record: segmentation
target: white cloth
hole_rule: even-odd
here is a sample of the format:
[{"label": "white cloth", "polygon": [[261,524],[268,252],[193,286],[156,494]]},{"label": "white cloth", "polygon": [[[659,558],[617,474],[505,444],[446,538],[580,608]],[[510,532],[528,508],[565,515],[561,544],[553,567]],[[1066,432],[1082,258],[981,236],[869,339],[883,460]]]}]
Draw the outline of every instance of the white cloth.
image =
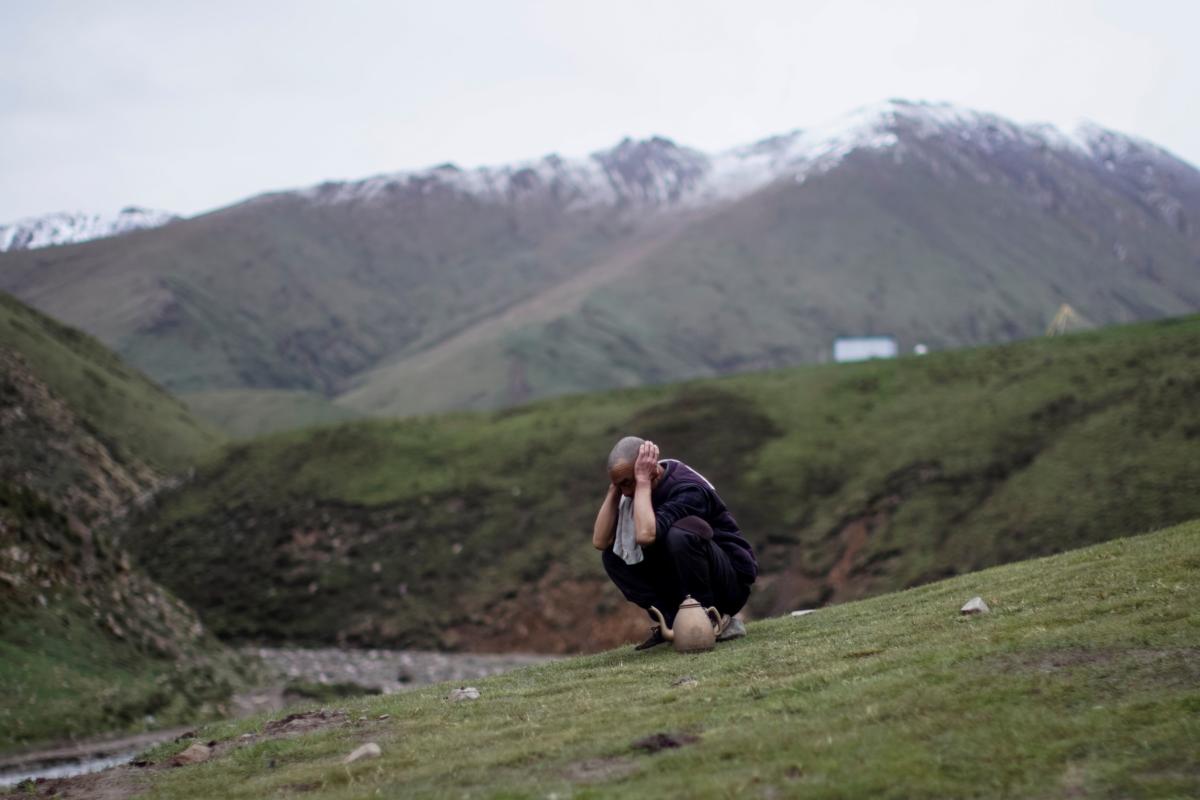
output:
[{"label": "white cloth", "polygon": [[640,563],[644,558],[641,546],[636,542],[636,530],[634,522],[633,505],[633,498],[622,495],[619,500],[617,514],[616,531],[613,546],[614,553],[630,566]]}]

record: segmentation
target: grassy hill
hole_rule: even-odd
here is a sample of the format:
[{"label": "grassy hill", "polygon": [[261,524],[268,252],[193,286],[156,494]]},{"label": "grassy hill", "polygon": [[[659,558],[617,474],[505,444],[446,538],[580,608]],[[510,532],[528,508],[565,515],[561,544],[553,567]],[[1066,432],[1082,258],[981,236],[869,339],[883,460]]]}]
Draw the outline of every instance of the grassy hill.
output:
[{"label": "grassy hill", "polygon": [[[749,625],[749,636],[702,655],[682,656],[663,646],[642,654],[623,649],[523,670],[478,682],[478,701],[446,701],[447,685],[381,698],[350,701],[306,735],[284,736],[260,718],[206,728],[198,738],[219,740],[212,762],[178,769],[123,769],[103,779],[155,798],[255,798],[296,793],[323,800],[374,796],[587,797],[1027,798],[1100,797],[1176,798],[1200,795],[1194,748],[1200,733],[1200,653],[1197,649],[1200,523],[954,578],[897,594],[829,608],[803,618],[780,618]],[[365,741],[379,744],[382,758],[341,766],[341,758]],[[962,618],[957,609],[977,593],[993,607],[989,615]],[[149,756],[159,763],[188,743],[164,745]]]},{"label": "grassy hill", "polygon": [[102,442],[119,459],[137,460],[161,472],[181,471],[220,443],[222,437],[215,429],[199,421],[180,401],[126,363],[92,337],[56,321],[0,291],[0,347],[19,354],[27,366],[48,389],[68,404],[85,429]]},{"label": "grassy hill", "polygon": [[105,527],[217,444],[219,436],[195,420],[180,403],[86,335],[56,323],[4,294],[0,298],[0,549],[0,751],[94,733],[166,725],[217,714],[235,685],[245,680],[245,666],[207,631],[191,609],[142,573],[108,535]]},{"label": "grassy hill", "polygon": [[130,564],[129,559],[103,533],[87,528],[34,493],[0,480],[0,683],[0,753],[90,735],[151,729],[226,716],[231,693],[252,678],[251,666],[216,641],[190,608]]},{"label": "grassy hill", "polygon": [[[798,183],[786,180],[697,219],[645,249],[626,270],[592,286],[551,315],[530,301],[524,314],[509,314],[503,326],[487,320],[435,349],[388,362],[362,376],[337,402],[369,413],[406,414],[458,408],[495,408],[542,397],[824,361],[836,335],[885,334],[894,336],[906,353],[918,342],[935,349],[1004,342],[1041,334],[1060,304],[1068,302],[1096,326],[1200,311],[1200,240],[1170,229],[1140,198],[1116,192],[1107,176],[1097,176],[1062,157],[1016,153],[987,157],[948,151],[942,142],[907,141],[902,162],[893,153],[857,152],[832,171]],[[1049,209],[1026,193],[1032,179],[1056,198]]]},{"label": "grassy hill", "polygon": [[158,229],[65,247],[0,254],[0,285],[52,315],[82,327],[116,349],[121,356],[177,393],[235,389],[289,389],[333,394],[348,377],[374,365],[382,357],[418,349],[479,318],[494,314],[546,284],[559,281],[618,235],[608,214],[599,219],[537,204],[491,206],[441,187],[412,186],[375,204],[332,205],[289,194],[270,195]]},{"label": "grassy hill", "polygon": [[[816,366],[647,389],[564,398],[491,414],[459,414],[398,421],[362,421],[280,434],[233,446],[198,470],[196,478],[130,521],[123,539],[148,570],[200,610],[212,628],[226,637],[498,649],[593,650],[634,636],[645,624],[605,581],[588,534],[605,487],[604,458],[614,439],[629,432],[648,436],[713,479],[756,548],[764,571],[749,605],[755,616],[852,599],[1200,517],[1200,404],[1200,317],[1191,317],[1008,345],[855,365]],[[604,625],[581,630],[573,623],[580,616],[596,616]]]},{"label": "grassy hill", "polygon": [[190,410],[198,417],[209,422],[231,437],[244,438],[266,433],[354,419],[363,415],[346,407],[337,405],[319,393],[301,390],[265,389],[225,389],[185,393],[182,397]]}]

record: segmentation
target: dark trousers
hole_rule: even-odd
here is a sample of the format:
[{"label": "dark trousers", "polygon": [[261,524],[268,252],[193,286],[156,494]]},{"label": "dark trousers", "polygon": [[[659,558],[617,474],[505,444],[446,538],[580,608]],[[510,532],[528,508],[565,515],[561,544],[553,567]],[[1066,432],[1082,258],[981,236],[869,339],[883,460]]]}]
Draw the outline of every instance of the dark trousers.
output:
[{"label": "dark trousers", "polygon": [[750,586],[745,584],[733,568],[726,554],[709,538],[699,531],[709,527],[697,518],[685,518],[652,544],[643,548],[644,560],[636,565],[628,565],[608,547],[602,552],[603,564],[609,576],[629,601],[645,609],[654,606],[660,609],[670,627],[680,604],[690,594],[705,607],[714,606],[723,614],[734,615],[745,605],[750,593]]}]

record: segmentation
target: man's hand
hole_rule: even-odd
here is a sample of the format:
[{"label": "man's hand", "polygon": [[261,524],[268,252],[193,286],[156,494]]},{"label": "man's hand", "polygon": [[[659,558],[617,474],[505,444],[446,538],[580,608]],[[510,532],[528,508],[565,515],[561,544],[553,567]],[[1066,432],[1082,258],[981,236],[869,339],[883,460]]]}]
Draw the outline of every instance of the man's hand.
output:
[{"label": "man's hand", "polygon": [[647,440],[640,447],[634,466],[634,472],[635,480],[640,484],[650,484],[657,475],[659,450],[658,446]]}]

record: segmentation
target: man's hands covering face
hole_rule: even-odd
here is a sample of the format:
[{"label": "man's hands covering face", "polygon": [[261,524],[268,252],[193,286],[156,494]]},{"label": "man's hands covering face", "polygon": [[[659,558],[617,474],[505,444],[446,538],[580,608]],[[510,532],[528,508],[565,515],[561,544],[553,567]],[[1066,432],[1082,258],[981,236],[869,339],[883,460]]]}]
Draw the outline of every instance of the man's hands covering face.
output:
[{"label": "man's hands covering face", "polygon": [[652,441],[644,441],[640,448],[634,466],[634,478],[639,483],[650,483],[657,476],[659,449]]}]

